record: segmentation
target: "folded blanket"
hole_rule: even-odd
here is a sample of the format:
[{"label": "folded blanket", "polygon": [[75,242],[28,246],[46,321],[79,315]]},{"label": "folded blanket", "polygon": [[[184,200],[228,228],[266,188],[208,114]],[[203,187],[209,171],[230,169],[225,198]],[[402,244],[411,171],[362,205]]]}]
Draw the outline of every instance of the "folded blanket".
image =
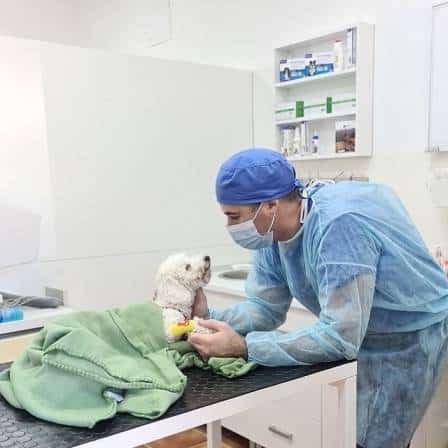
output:
[{"label": "folded blanket", "polygon": [[36,417],[60,424],[91,428],[98,422],[112,417],[117,413],[127,413],[140,417],[151,419],[161,416],[184,392],[188,378],[180,370],[193,366],[211,370],[216,373],[231,378],[243,375],[253,369],[256,365],[241,358],[212,358],[205,362],[186,340],[168,345],[164,336],[161,309],[154,303],[133,304],[125,308],[94,312],[79,312],[55,318],[41,330],[8,370],[0,373],[0,394],[14,407],[24,409]]}]

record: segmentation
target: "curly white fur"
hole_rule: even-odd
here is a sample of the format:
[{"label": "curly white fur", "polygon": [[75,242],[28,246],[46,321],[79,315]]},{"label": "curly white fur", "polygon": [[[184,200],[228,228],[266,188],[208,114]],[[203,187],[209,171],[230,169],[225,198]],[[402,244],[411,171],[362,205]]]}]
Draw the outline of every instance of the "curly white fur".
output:
[{"label": "curly white fur", "polygon": [[[173,342],[182,338],[182,336],[175,337],[169,333],[168,328],[171,324],[181,322],[192,318],[192,307],[197,289],[204,286],[209,282],[211,275],[211,265],[210,258],[201,254],[200,255],[190,256],[181,253],[168,257],[159,267],[156,277],[157,288],[155,293],[154,300],[162,309],[164,322],[165,334],[168,342]],[[194,332],[208,333],[212,331],[197,324]]]}]

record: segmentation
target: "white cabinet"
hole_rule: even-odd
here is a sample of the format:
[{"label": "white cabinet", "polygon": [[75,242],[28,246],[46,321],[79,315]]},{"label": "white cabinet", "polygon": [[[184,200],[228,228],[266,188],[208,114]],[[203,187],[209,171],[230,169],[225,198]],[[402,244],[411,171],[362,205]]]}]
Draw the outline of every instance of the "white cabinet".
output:
[{"label": "white cabinet", "polygon": [[[313,386],[294,395],[289,398],[271,402],[266,402],[264,406],[242,413],[238,414],[222,420],[222,425],[250,440],[268,448],[292,448],[296,447],[321,448],[322,444],[322,425],[321,390],[320,386]],[[303,328],[312,324],[316,321],[316,317],[305,309],[293,306],[289,310],[285,323],[279,329],[289,331]],[[218,292],[206,289],[206,294],[210,307],[221,309],[244,300],[243,294],[237,292],[234,294]]]},{"label": "white cabinet", "polygon": [[287,399],[265,403],[262,407],[229,417],[222,420],[222,425],[256,443],[269,448],[292,448],[296,447],[321,448],[322,444],[321,421],[321,386],[313,386],[306,390],[294,395]]},{"label": "white cabinet", "polygon": [[[320,400],[315,398],[319,392],[310,390],[308,399],[308,391],[279,402],[266,403],[263,407],[230,417],[222,421],[225,427],[267,448],[300,447],[312,448],[321,446],[320,431]],[[411,448],[448,448],[448,365],[445,374],[427,411],[412,440]],[[303,328],[316,322],[316,317],[306,310],[293,305],[288,312],[287,319],[280,329],[286,331],[290,331]],[[222,309],[245,299],[241,291],[237,291],[233,294],[205,290],[210,306]]]}]

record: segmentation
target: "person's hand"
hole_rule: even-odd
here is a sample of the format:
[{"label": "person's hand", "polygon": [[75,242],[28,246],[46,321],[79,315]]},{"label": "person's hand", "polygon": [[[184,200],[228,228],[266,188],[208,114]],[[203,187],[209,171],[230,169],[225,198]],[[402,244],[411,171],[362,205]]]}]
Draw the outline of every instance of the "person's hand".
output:
[{"label": "person's hand", "polygon": [[231,328],[227,323],[211,319],[199,320],[198,322],[201,326],[217,331],[212,334],[189,333],[188,340],[192,346],[196,349],[203,358],[207,359],[210,357],[242,357],[247,359],[247,348],[245,338],[240,335]]},{"label": "person's hand", "polygon": [[192,317],[196,316],[200,318],[204,318],[208,317],[209,313],[207,299],[202,288],[199,288],[196,292],[196,293],[192,308]]}]

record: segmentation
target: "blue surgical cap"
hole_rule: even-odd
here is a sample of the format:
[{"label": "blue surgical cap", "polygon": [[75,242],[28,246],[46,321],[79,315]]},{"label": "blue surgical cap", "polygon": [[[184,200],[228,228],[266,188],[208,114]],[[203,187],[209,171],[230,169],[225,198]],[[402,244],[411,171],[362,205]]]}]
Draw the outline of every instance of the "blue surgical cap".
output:
[{"label": "blue surgical cap", "polygon": [[281,198],[296,189],[304,188],[302,184],[297,178],[294,167],[289,163],[285,157],[278,152],[273,150],[260,148],[251,148],[237,153],[224,162],[219,170],[216,181],[216,195],[218,203],[233,205],[253,204]]}]

